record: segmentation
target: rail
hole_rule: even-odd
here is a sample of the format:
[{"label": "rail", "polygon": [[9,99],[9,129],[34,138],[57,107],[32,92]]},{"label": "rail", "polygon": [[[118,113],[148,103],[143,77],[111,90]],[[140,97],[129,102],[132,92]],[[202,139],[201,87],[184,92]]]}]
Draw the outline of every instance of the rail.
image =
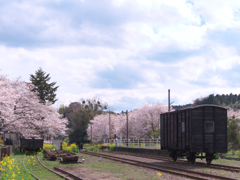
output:
[{"label": "rail", "polygon": [[27,172],[32,175],[35,179],[40,180],[39,178],[29,171],[26,167],[24,163],[24,161],[26,157],[26,154],[23,159],[23,165]]},{"label": "rail", "polygon": [[[73,177],[73,179],[78,180],[83,180],[83,178],[77,176],[64,170],[63,169],[58,167],[54,167],[54,170],[51,170],[51,169],[47,167],[41,162],[40,161],[37,155],[36,156],[36,157],[39,163],[46,169],[67,180],[72,180]],[[62,173],[59,173],[60,171]],[[59,172],[57,172],[58,170]],[[71,178],[69,178],[70,176]],[[63,175],[64,174],[66,175]]]},{"label": "rail", "polygon": [[[199,166],[201,167],[222,170],[234,172],[240,172],[240,167],[231,166],[223,165],[216,164],[206,165],[206,163],[199,162],[195,162],[195,164],[189,164],[185,163],[188,161],[184,160],[178,160],[175,162],[171,159],[173,158],[164,157],[149,155],[138,154],[130,153],[115,152],[111,152],[111,153],[123,155],[133,156],[145,158],[151,159],[164,161],[168,161],[174,163],[181,163],[185,165],[194,166]],[[110,153],[109,151],[108,153]]]}]

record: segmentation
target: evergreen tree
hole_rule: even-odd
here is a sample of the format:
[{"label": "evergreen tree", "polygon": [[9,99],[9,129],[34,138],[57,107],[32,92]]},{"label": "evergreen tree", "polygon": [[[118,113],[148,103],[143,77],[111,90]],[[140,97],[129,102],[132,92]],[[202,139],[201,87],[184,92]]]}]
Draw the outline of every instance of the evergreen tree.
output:
[{"label": "evergreen tree", "polygon": [[45,73],[40,67],[36,72],[35,70],[35,75],[30,74],[30,78],[31,84],[33,84],[35,86],[33,90],[32,88],[32,91],[37,92],[40,99],[42,104],[44,104],[46,100],[47,100],[53,103],[53,104],[57,101],[55,92],[58,88],[59,86],[54,87],[56,83],[57,82],[48,83],[48,81],[52,78],[48,77],[51,75],[49,74],[46,75],[46,71]]},{"label": "evergreen tree", "polygon": [[219,95],[218,93],[215,97],[214,94],[210,94],[210,95],[203,98],[197,99],[193,101],[194,103],[193,105],[211,104],[226,106],[229,106],[234,109],[240,109],[240,93],[238,96],[237,94],[233,95],[231,92],[228,96],[228,94],[224,95],[226,94]]}]

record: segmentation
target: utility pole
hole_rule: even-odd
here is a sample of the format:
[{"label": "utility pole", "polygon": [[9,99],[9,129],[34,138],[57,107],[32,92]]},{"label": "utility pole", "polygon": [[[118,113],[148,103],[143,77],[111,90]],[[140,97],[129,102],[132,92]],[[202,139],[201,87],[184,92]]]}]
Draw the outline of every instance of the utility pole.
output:
[{"label": "utility pole", "polygon": [[170,112],[170,89],[168,89],[168,112]]},{"label": "utility pole", "polygon": [[168,112],[170,112],[170,105],[174,103],[174,101],[170,103],[170,89],[168,89]]},{"label": "utility pole", "polygon": [[110,115],[110,110],[109,112],[109,139],[111,139],[111,129],[110,120],[111,122]]},{"label": "utility pole", "polygon": [[104,141],[106,139],[105,137],[106,133],[105,135],[106,129],[105,125],[104,127]]},{"label": "utility pole", "polygon": [[92,122],[91,124],[91,145],[92,143]]},{"label": "utility pole", "polygon": [[126,110],[126,114],[127,124],[127,148],[129,145],[129,143],[128,140],[129,142],[128,137],[128,110]]},{"label": "utility pole", "polygon": [[160,131],[160,117],[159,120],[159,140],[161,135],[160,134],[161,129]]}]

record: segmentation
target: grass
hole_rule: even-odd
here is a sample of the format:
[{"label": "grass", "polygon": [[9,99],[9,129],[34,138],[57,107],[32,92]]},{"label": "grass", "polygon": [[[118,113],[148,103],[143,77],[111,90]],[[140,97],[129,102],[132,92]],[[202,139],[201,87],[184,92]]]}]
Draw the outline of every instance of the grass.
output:
[{"label": "grass", "polygon": [[[104,173],[109,174],[110,177],[114,177],[122,179],[134,179],[143,180],[148,179],[155,180],[159,179],[156,175],[148,174],[141,171],[129,165],[112,162],[103,158],[101,163],[98,158],[83,154],[79,153],[76,155],[82,156],[85,160],[85,164],[74,164],[74,166],[81,168],[86,168],[89,173],[98,174]],[[47,170],[38,163],[35,153],[28,153],[25,162],[26,167],[34,174],[41,179],[46,179],[48,176],[48,179],[55,180],[62,179],[62,178]],[[16,174],[15,180],[30,180],[35,179],[23,168],[22,161],[25,155],[24,153],[16,153],[13,157],[15,160],[15,166],[18,166],[20,170],[20,174]],[[60,164],[58,160],[54,161],[50,161],[45,158],[42,152],[38,154],[39,159],[43,164],[49,168],[53,168],[57,166],[64,167],[70,166],[73,164]],[[212,163],[236,166],[240,166],[240,161],[231,161],[223,159],[219,159],[217,160],[213,160]],[[228,172],[222,172],[216,171],[219,175],[233,177],[240,179],[240,173],[234,174]],[[216,170],[210,170],[205,168],[201,170],[214,172]],[[201,160],[197,160],[200,161],[205,162],[205,160]]]},{"label": "grass", "polygon": [[25,159],[25,165],[28,170],[36,176],[41,179],[46,179],[57,180],[64,179],[59,176],[51,172],[46,169],[37,161],[36,156],[27,156]]},{"label": "grass", "polygon": [[[141,171],[129,165],[112,162],[103,158],[101,163],[98,158],[83,154],[79,153],[76,155],[82,156],[85,160],[85,164],[74,164],[74,166],[81,168],[86,168],[89,173],[98,174],[104,173],[109,174],[110,177],[114,177],[122,179],[136,179],[143,180],[148,179],[155,180],[159,179],[156,175],[148,174]],[[62,179],[62,178],[47,170],[38,163],[34,152],[30,152],[32,153],[27,153],[27,157],[25,160],[25,164],[28,169],[40,179],[46,179],[47,176],[48,179],[55,180]],[[30,180],[34,179],[24,168],[22,164],[23,159],[25,155],[24,153],[20,153],[16,152],[14,156],[11,157],[15,159],[15,166],[18,166],[20,170],[19,169],[20,174],[15,173],[16,175],[15,180]],[[54,161],[50,161],[45,158],[42,152],[38,154],[39,159],[43,164],[49,168],[53,168],[57,166],[67,167],[73,164],[60,164],[58,160]],[[240,166],[240,161],[233,161],[222,159],[212,160],[212,164],[219,164],[236,166]],[[220,174],[218,175],[233,177],[240,179],[240,173],[234,174],[228,172],[219,172],[215,171]],[[203,160],[198,159],[197,161],[206,163],[205,159]],[[211,170],[205,168],[201,170],[207,171]],[[91,146],[88,146],[89,150],[91,150]],[[212,169],[211,172],[215,172]],[[169,175],[164,175],[167,176]]]},{"label": "grass", "polygon": [[[25,152],[27,153],[21,152],[17,152],[15,149],[15,153],[5,160],[8,163],[4,166],[3,167],[4,161],[1,163],[2,169],[4,169],[6,170],[2,172],[4,172],[8,171],[7,175],[8,177],[6,178],[10,178],[14,173],[15,177],[13,178],[10,179],[19,180],[35,180],[35,178],[28,172],[29,171],[39,178],[42,179],[46,179],[57,180],[64,179],[59,176],[51,172],[46,169],[37,161],[36,156],[36,152]],[[40,160],[44,157],[43,153],[39,153],[38,156]],[[12,170],[10,172],[10,168],[6,166],[10,165],[11,162],[11,166]],[[24,163],[28,171],[26,170],[23,165],[23,161],[24,159]],[[5,179],[5,177],[0,177],[0,179]],[[3,173],[0,174],[3,176]]]},{"label": "grass", "polygon": [[[36,179],[32,177],[32,175],[27,172],[23,165],[23,160],[24,158],[24,162],[27,169],[36,176],[41,179],[46,179],[57,180],[64,179],[47,170],[37,161],[35,152],[28,152],[26,156],[25,157],[25,153],[21,153],[17,152],[15,154],[11,156],[14,160],[15,166],[17,166],[19,169],[20,170],[15,172],[16,176],[14,179],[17,180],[34,180]],[[43,154],[39,156],[43,158]],[[20,172],[20,174],[17,173]]]},{"label": "grass", "polygon": [[223,156],[228,157],[236,158],[240,158],[240,151],[238,150],[239,151],[235,151],[233,155],[233,151],[228,151],[228,152],[223,154]]},{"label": "grass", "polygon": [[234,154],[236,155],[229,154],[223,155],[226,157],[236,158],[240,158],[239,155]]},{"label": "grass", "polygon": [[[9,157],[13,159],[14,159],[14,167],[16,167],[16,169],[14,168],[15,169],[14,172],[16,175],[14,179],[17,180],[23,180],[21,179],[28,180],[32,180],[36,179],[32,177],[31,174],[29,174],[26,170],[23,165],[23,159],[25,155],[13,155]],[[20,172],[20,174],[17,173]]]}]

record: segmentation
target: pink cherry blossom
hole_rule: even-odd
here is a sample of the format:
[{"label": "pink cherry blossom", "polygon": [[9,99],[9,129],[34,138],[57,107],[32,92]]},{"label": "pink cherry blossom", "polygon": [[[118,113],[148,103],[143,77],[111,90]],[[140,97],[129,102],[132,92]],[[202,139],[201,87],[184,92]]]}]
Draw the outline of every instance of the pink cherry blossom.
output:
[{"label": "pink cherry blossom", "polygon": [[[155,104],[144,104],[142,108],[138,108],[132,111],[128,112],[128,130],[129,138],[151,138],[148,132],[151,131],[155,131],[159,126],[159,124],[160,114],[167,111],[169,109],[162,103],[159,102]],[[104,138],[104,129],[105,127],[106,138],[110,137],[109,136],[109,115],[110,114],[106,113],[101,115],[95,116],[93,120],[90,121],[94,124],[92,124],[92,135],[93,141],[102,141]],[[111,138],[113,138],[115,133],[116,134],[118,138],[122,132],[122,137],[126,137],[127,132],[126,119],[126,113],[122,113],[118,115],[116,114],[112,114],[110,115],[111,119]],[[89,139],[91,139],[91,125],[89,125],[87,131]]]},{"label": "pink cherry blossom", "polygon": [[41,137],[42,134],[47,133],[52,136],[57,136],[65,131],[67,120],[60,115],[55,108],[51,107],[51,103],[47,102],[45,104],[39,103],[39,98],[35,93],[30,90],[34,87],[30,84],[22,81],[18,78],[12,81],[7,78],[8,77],[0,74],[0,107],[1,111],[0,116],[2,121],[1,124],[2,128],[9,131],[16,132],[27,138],[30,137]]}]

